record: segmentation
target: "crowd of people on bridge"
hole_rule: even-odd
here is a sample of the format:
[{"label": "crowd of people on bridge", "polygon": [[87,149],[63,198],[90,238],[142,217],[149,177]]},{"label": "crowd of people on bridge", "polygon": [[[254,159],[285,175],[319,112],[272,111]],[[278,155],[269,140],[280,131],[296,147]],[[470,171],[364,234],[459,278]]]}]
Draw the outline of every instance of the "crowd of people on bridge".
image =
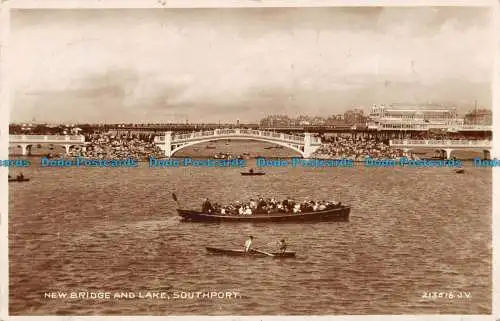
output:
[{"label": "crowd of people on bridge", "polygon": [[139,160],[145,160],[151,157],[161,157],[165,154],[154,144],[152,136],[139,135],[135,134],[124,134],[102,133],[90,134],[85,136],[85,144],[73,146],[70,150],[69,156],[78,156],[95,159],[120,159],[133,158]]},{"label": "crowd of people on bridge", "polygon": [[236,201],[225,206],[222,206],[217,203],[212,204],[207,197],[203,203],[201,210],[204,213],[210,213],[216,215],[245,215],[262,214],[285,213],[295,213],[295,214],[326,210],[340,207],[342,206],[341,202],[320,200],[322,201],[305,200],[302,202],[297,202],[290,198],[279,201],[274,198],[269,198],[265,199],[260,196],[245,202]]},{"label": "crowd of people on bridge", "polygon": [[391,139],[401,139],[424,140],[491,140],[491,135],[478,134],[474,135],[466,135],[462,133],[454,133],[438,131],[431,131],[429,132],[410,133],[406,132],[397,134]]}]

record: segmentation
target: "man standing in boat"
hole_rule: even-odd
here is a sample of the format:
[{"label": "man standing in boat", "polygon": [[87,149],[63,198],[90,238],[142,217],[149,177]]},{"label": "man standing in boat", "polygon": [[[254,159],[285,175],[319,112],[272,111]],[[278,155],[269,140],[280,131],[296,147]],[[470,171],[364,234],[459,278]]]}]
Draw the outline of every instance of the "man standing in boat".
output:
[{"label": "man standing in boat", "polygon": [[211,213],[213,208],[212,207],[212,206],[208,198],[207,197],[202,205],[202,212],[205,213]]},{"label": "man standing in boat", "polygon": [[245,252],[249,252],[251,249],[253,238],[253,236],[249,236],[249,237],[245,243]]}]

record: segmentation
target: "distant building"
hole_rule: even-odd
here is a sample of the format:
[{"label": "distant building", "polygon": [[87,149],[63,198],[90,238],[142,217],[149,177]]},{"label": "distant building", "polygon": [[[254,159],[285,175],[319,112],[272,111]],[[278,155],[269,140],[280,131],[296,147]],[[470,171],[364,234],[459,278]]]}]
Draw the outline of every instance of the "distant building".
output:
[{"label": "distant building", "polygon": [[321,125],[325,125],[326,123],[326,119],[322,117],[316,116],[311,119],[311,125],[319,126]]},{"label": "distant building", "polygon": [[292,125],[292,121],[288,116],[284,115],[271,115],[261,119],[260,124],[261,127],[288,127]]},{"label": "distant building", "polygon": [[354,108],[356,109],[346,111],[344,114],[343,119],[344,120],[346,124],[362,124],[366,123],[367,119],[367,118],[364,114],[364,110],[360,108]]},{"label": "distant building", "polygon": [[470,112],[465,115],[464,122],[467,125],[492,125],[492,111],[489,109],[478,109]]},{"label": "distant building", "polygon": [[308,116],[304,116],[302,115],[296,118],[297,119],[292,119],[292,123],[294,126],[298,126],[311,125],[311,118]]},{"label": "distant building", "polygon": [[367,123],[368,127],[372,129],[383,130],[419,130],[440,129],[445,130],[462,126],[464,123],[464,119],[459,118],[455,108],[436,106],[396,106],[374,105],[371,109]]},{"label": "distant building", "polygon": [[291,118],[287,116],[283,115],[273,115],[263,118],[260,122],[260,127],[289,127],[312,126],[319,126],[327,124],[327,119],[317,116],[313,117],[304,115],[301,115],[296,118]]}]

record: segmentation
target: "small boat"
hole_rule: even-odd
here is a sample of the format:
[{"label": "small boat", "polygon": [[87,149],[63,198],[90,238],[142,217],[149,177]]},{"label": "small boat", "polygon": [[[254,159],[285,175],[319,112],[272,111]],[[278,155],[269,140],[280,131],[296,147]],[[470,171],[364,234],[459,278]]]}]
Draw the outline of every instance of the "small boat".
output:
[{"label": "small boat", "polygon": [[463,174],[464,174],[465,170],[463,169],[458,169],[454,171],[456,172],[454,173]]},{"label": "small boat", "polygon": [[212,146],[208,145],[210,146],[206,146],[206,149],[216,149],[216,146]]},{"label": "small boat", "polygon": [[286,252],[282,253],[276,252],[269,252],[270,255],[266,254],[266,253],[261,251],[251,250],[248,253],[243,250],[228,250],[211,247],[206,247],[206,250],[211,254],[221,255],[234,256],[243,256],[264,257],[287,258],[295,257],[295,252]]},{"label": "small boat", "polygon": [[227,215],[207,213],[191,210],[177,209],[177,211],[182,220],[188,222],[206,222],[219,223],[224,222],[253,223],[260,223],[277,222],[286,223],[291,222],[295,223],[300,222],[313,222],[336,221],[349,221],[350,206],[340,205],[333,208],[320,211],[297,213],[255,213],[251,215]]},{"label": "small boat", "polygon": [[26,182],[31,180],[28,178],[10,178],[9,177],[8,182]]},{"label": "small boat", "polygon": [[256,176],[265,175],[265,172],[256,172],[252,169],[251,169],[247,172],[241,172],[241,175],[246,176]]}]

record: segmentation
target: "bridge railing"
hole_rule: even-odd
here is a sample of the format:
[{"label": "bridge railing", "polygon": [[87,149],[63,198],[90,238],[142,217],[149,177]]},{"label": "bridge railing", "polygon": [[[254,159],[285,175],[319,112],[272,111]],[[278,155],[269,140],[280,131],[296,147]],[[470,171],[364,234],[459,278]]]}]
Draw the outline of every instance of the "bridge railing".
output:
[{"label": "bridge railing", "polygon": [[[298,143],[304,143],[304,136],[296,135],[291,135],[282,133],[249,129],[217,129],[215,130],[195,132],[184,134],[176,134],[172,136],[172,141],[178,142],[179,141],[187,140],[206,137],[221,137],[227,136],[242,135],[254,137],[264,137],[283,140]],[[155,138],[155,142],[164,142],[164,136],[156,136],[161,138]],[[314,138],[317,140],[319,138]]]},{"label": "bridge railing", "polygon": [[218,129],[216,130],[217,134],[222,135],[231,135],[236,133],[236,129]]},{"label": "bridge railing", "polygon": [[489,131],[493,128],[492,127],[491,125],[476,125],[466,124],[468,125],[463,125],[456,128],[459,130],[480,130]]},{"label": "bridge railing", "polygon": [[418,145],[419,146],[423,145],[434,146],[472,146],[470,147],[479,146],[491,146],[491,140],[391,140],[390,143],[391,146],[414,146]]},{"label": "bridge railing", "polygon": [[[172,136],[172,140],[183,140],[192,138],[192,133],[188,133],[190,134],[177,134]],[[161,141],[164,141],[164,136],[160,136],[162,137]]]},{"label": "bridge railing", "polygon": [[291,141],[295,141],[304,142],[304,137],[296,135],[283,134],[283,138],[286,140]]},{"label": "bridge railing", "polygon": [[76,142],[74,141],[84,142],[86,138],[82,135],[71,135],[73,136],[67,135],[9,135],[9,140],[14,141],[22,142],[23,141],[35,143],[37,142],[50,141],[69,141]]}]

